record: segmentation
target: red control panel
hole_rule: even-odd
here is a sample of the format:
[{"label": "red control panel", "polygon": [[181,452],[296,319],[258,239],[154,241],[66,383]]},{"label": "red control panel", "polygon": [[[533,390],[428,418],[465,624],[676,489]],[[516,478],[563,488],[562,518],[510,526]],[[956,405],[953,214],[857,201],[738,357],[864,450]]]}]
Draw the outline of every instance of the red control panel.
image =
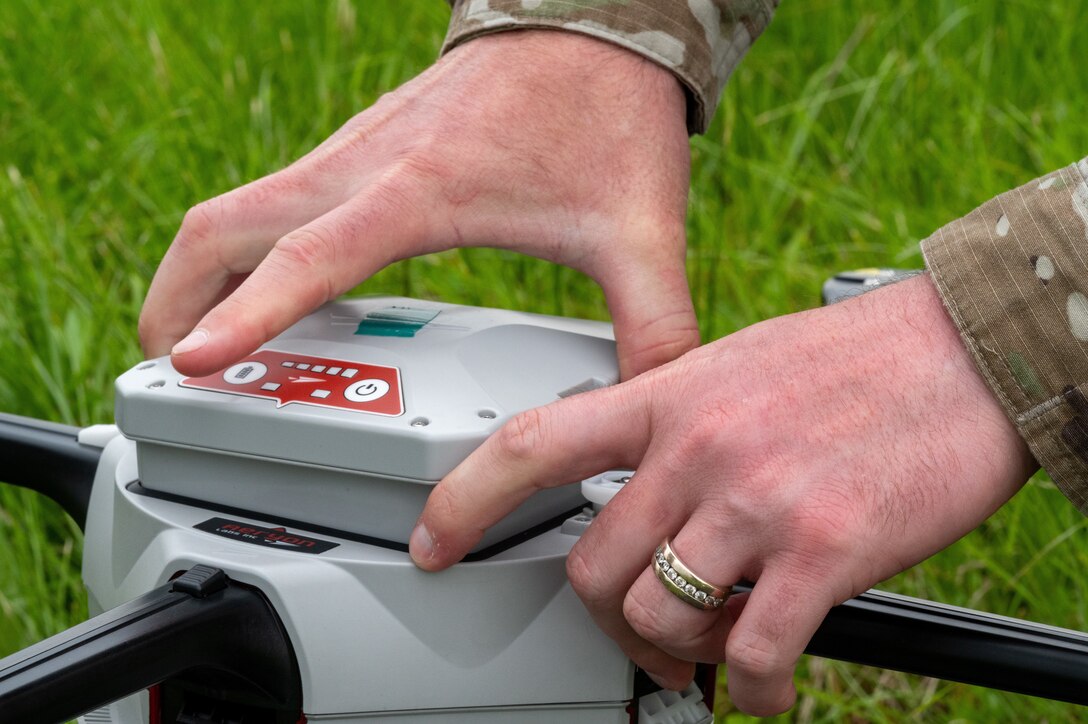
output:
[{"label": "red control panel", "polygon": [[295,403],[388,416],[399,416],[405,412],[399,371],[396,367],[380,366],[263,349],[225,370],[208,376],[183,379],[179,384],[183,387],[275,400],[278,408]]}]

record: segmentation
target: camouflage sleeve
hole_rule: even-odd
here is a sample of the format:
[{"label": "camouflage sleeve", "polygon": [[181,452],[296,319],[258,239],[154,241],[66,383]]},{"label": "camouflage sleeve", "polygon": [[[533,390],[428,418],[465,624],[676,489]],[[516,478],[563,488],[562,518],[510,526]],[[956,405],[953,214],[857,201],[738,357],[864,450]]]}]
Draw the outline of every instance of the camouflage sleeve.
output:
[{"label": "camouflage sleeve", "polygon": [[942,297],[984,377],[1036,457],[1065,495],[1083,512],[1088,515],[1088,293],[1088,167],[1086,159],[991,200],[962,219],[947,225],[923,243],[923,253]]},{"label": "camouflage sleeve", "polygon": [[691,133],[704,133],[713,115],[728,77],[754,41],[768,25],[779,0],[452,0],[453,8],[451,22],[443,48],[443,53],[471,39],[487,33],[523,28],[554,28],[583,33],[614,43],[638,53],[672,70],[688,90],[688,126]]}]

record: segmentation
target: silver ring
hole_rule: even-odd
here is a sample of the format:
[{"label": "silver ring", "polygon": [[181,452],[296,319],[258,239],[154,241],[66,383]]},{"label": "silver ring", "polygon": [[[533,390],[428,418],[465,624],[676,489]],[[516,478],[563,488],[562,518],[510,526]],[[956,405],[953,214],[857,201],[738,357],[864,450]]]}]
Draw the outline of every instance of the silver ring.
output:
[{"label": "silver ring", "polygon": [[679,559],[671,547],[670,542],[667,538],[655,551],[652,558],[652,566],[658,578],[670,592],[689,605],[704,610],[715,610],[722,606],[727,595],[724,587],[715,585],[699,577]]}]

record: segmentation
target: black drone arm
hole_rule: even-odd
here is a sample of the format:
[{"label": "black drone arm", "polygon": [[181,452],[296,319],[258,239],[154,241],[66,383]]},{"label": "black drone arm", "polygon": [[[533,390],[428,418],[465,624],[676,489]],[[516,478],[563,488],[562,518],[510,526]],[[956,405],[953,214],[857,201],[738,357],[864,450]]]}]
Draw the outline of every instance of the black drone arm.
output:
[{"label": "black drone arm", "polygon": [[[878,591],[869,591],[832,608],[805,650],[808,654],[1088,706],[1088,634]],[[735,593],[751,591],[751,583],[734,586]]]},{"label": "black drone arm", "polygon": [[79,428],[8,414],[0,413],[0,481],[32,489],[45,495],[58,503],[82,528],[85,523],[91,488],[101,453],[101,449],[80,444],[78,440]]},{"label": "black drone arm", "polygon": [[287,634],[271,605],[258,590],[229,580],[221,570],[197,565],[171,583],[0,661],[0,721],[26,724],[62,722],[186,672],[212,670],[219,677],[244,682],[250,692],[276,708],[301,713],[301,683],[296,659]]}]

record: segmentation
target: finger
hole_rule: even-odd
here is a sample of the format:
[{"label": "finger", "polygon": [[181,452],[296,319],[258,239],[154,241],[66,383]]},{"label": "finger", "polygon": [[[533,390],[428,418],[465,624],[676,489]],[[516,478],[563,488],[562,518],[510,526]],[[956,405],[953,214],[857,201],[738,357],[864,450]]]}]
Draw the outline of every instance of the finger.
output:
[{"label": "finger", "polygon": [[287,169],[201,203],[188,211],[173,242],[156,271],[141,313],[140,326],[141,343],[148,358],[167,354],[171,347],[191,331],[199,319],[212,308],[233,276],[252,271],[265,256],[275,240],[336,207],[344,200],[333,184],[309,180],[313,174]]},{"label": "finger", "polygon": [[346,123],[329,138],[287,168],[198,205],[187,213],[179,233],[162,261],[149,290],[140,321],[141,342],[148,357],[163,355],[194,328],[198,320],[232,291],[240,276],[254,270],[279,238],[334,209],[376,180],[383,170],[377,159],[391,150],[373,142],[375,129],[394,120],[402,103],[389,96]]},{"label": "finger", "polygon": [[479,541],[485,530],[524,502],[534,491],[580,480],[608,469],[635,464],[648,443],[649,424],[640,388],[624,385],[578,395],[521,413],[505,424],[434,488],[410,540],[410,551],[416,564],[427,570],[440,570],[460,560]]},{"label": "finger", "polygon": [[658,244],[653,260],[633,257],[614,260],[597,278],[605,293],[607,303],[612,316],[622,379],[628,379],[672,360],[697,346],[701,340],[684,266],[683,238],[671,243],[656,239],[649,243]]},{"label": "finger", "polygon": [[[671,592],[655,573],[651,565],[644,569],[626,595],[623,606],[624,617],[641,637],[678,658],[717,664],[724,660],[726,638],[733,624],[733,618],[728,607],[705,610],[686,603]],[[711,514],[697,512],[671,541],[673,552],[682,563],[703,580],[721,589],[728,597],[731,586],[746,575],[749,565],[758,552],[752,548],[749,538],[723,533],[722,522],[707,518]]]},{"label": "finger", "polygon": [[624,616],[624,603],[627,592],[646,568],[659,542],[681,527],[689,514],[690,501],[671,493],[669,487],[661,482],[670,479],[654,469],[652,449],[636,475],[599,514],[568,556],[568,576],[574,589],[599,627],[619,644],[622,650],[664,687],[681,691],[690,682],[694,673],[694,664],[676,657],[639,635]]},{"label": "finger", "polygon": [[408,212],[403,206],[408,202],[376,189],[371,193],[363,194],[282,237],[237,290],[203,317],[194,331],[172,349],[172,362],[181,373],[192,375],[208,374],[229,365],[284,330],[312,310],[354,286],[389,263],[414,251],[426,235],[425,214],[418,211]]},{"label": "finger", "polygon": [[807,581],[803,572],[768,564],[743,607],[726,643],[726,656],[730,697],[741,710],[756,716],[768,716],[781,713],[793,706],[796,696],[793,680],[794,669],[805,648],[835,601],[830,593]]}]

